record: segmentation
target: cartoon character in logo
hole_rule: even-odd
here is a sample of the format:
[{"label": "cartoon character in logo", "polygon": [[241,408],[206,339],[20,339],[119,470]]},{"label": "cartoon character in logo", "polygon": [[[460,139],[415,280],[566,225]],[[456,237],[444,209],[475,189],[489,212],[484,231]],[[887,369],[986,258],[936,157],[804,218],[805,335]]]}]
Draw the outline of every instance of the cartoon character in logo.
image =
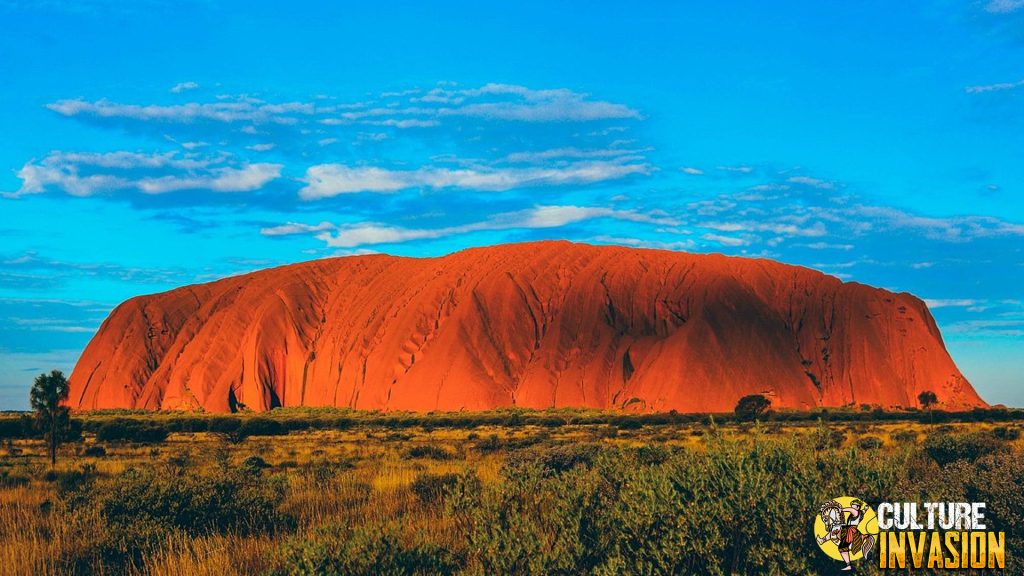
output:
[{"label": "cartoon character in logo", "polygon": [[[819,512],[819,520],[816,524],[816,540],[820,547],[832,557],[843,561],[847,564],[842,570],[852,570],[851,560],[858,560],[868,556],[874,544],[874,536],[861,531],[861,525],[867,525],[868,515],[874,521],[874,513],[864,501],[857,498],[843,497],[831,500],[822,505]],[[819,537],[819,523],[824,529],[824,534]],[[826,542],[833,544],[836,548],[826,549]],[[838,552],[838,556],[833,551]]]}]

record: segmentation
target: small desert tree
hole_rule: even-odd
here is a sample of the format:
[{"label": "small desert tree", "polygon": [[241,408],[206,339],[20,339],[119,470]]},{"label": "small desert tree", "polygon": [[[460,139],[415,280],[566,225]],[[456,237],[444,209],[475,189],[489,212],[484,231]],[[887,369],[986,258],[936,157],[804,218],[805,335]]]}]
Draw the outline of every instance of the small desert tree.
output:
[{"label": "small desert tree", "polygon": [[762,414],[768,410],[771,404],[770,400],[764,396],[759,394],[745,396],[740,399],[735,408],[735,414],[741,420],[751,420]]},{"label": "small desert tree", "polygon": [[933,391],[927,390],[921,392],[917,397],[919,402],[924,409],[928,411],[930,420],[932,420],[932,416],[931,407],[938,402],[937,395]]},{"label": "small desert tree", "polygon": [[48,374],[42,373],[35,379],[30,396],[31,406],[35,413],[35,420],[37,428],[42,434],[49,451],[51,462],[51,466],[55,465],[57,449],[60,442],[68,436],[71,430],[69,408],[61,403],[68,398],[69,390],[68,382],[62,371],[54,370]]}]

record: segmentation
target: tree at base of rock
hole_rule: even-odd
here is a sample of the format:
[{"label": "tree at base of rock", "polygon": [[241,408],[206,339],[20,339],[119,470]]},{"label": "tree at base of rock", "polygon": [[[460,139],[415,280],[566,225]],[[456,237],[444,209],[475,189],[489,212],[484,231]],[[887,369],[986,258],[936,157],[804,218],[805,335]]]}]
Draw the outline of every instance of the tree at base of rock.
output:
[{"label": "tree at base of rock", "polygon": [[734,411],[737,417],[742,420],[751,420],[767,411],[771,405],[771,401],[763,395],[758,394],[743,396],[737,404]]},{"label": "tree at base of rock", "polygon": [[35,413],[35,420],[37,428],[42,434],[50,455],[51,467],[55,465],[57,450],[60,443],[71,430],[70,412],[68,407],[62,404],[67,400],[69,392],[68,381],[60,370],[54,370],[47,374],[40,374],[35,380],[30,395],[31,406]]},{"label": "tree at base of rock", "polygon": [[938,402],[937,396],[932,390],[927,390],[920,393],[917,398],[923,408],[928,411],[930,421],[934,420],[933,419],[931,407]]}]

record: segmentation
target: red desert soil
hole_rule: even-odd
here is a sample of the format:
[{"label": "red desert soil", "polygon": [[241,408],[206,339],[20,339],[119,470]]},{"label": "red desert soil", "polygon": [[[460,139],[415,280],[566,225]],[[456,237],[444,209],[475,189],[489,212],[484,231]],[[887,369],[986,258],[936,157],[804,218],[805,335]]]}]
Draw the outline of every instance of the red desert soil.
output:
[{"label": "red desert soil", "polygon": [[774,407],[802,408],[868,403],[885,407],[914,406],[919,392],[932,389],[945,409],[959,409],[985,405],[948,355],[933,318],[920,298],[840,280],[813,270],[765,260],[557,242],[540,242],[470,249],[443,257],[419,259],[379,255],[326,259],[290,265],[131,299],[116,307],[86,348],[71,377],[70,405],[77,409],[125,408],[230,410],[242,406],[257,410],[296,405],[395,410],[477,410],[511,406],[539,408],[570,406],[658,411],[731,411],[741,396],[758,393],[770,397]]}]

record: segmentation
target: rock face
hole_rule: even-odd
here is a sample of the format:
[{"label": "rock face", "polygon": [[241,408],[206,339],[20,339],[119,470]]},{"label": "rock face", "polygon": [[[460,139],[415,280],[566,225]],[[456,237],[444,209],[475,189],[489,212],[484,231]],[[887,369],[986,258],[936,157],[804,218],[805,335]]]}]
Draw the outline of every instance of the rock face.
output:
[{"label": "rock face", "polygon": [[813,270],[765,260],[553,242],[475,248],[439,258],[420,259],[370,255],[305,262],[128,300],[114,310],[85,350],[72,375],[70,405],[77,409],[119,408],[233,410],[303,405],[415,411],[568,406],[657,411],[731,411],[741,396],[764,393],[776,407],[804,408],[868,403],[885,407],[916,406],[919,392],[932,389],[945,409],[958,409],[985,405],[951,360],[929,311],[919,298],[838,280]]}]

